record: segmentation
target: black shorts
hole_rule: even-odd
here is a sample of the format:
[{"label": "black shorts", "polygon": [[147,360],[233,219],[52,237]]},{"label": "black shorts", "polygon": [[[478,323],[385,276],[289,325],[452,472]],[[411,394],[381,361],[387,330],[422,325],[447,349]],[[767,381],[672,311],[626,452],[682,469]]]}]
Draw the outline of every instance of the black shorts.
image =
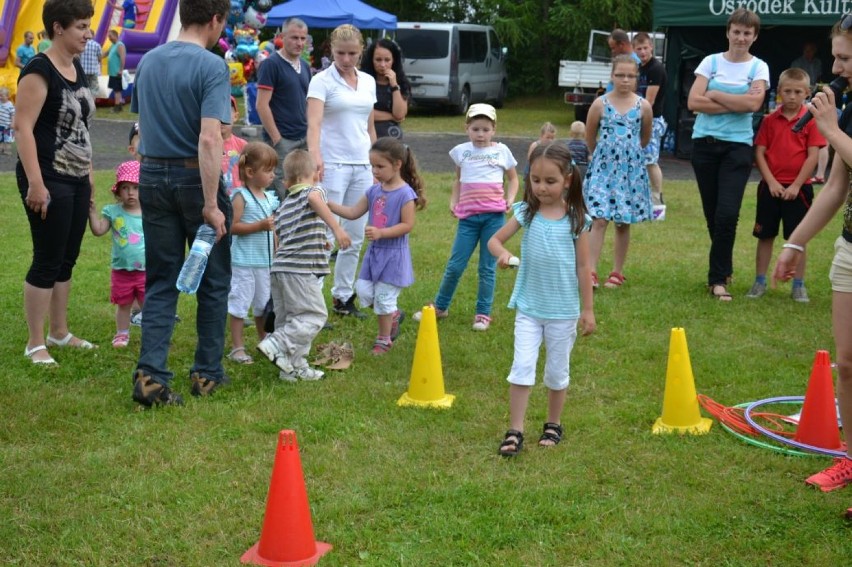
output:
[{"label": "black shorts", "polygon": [[119,92],[123,91],[122,86],[122,78],[120,74],[115,76],[109,76],[108,81],[108,88],[114,91]]},{"label": "black shorts", "polygon": [[[783,236],[786,241],[804,217],[811,206],[814,196],[813,187],[809,184],[803,184],[795,200],[788,201],[772,196],[767,183],[761,179],[757,191],[757,201],[755,223],[752,235],[760,239],[775,238],[778,234],[780,224],[783,220]],[[791,184],[781,184],[786,188]]]}]

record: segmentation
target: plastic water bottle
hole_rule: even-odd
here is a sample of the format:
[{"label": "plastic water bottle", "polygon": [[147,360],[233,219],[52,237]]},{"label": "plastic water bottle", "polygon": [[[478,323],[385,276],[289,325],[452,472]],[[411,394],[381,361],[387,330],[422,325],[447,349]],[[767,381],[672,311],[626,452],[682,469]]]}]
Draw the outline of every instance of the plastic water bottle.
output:
[{"label": "plastic water bottle", "polygon": [[206,224],[204,224],[199,227],[188,255],[179,274],[176,286],[179,291],[189,294],[194,294],[198,290],[208,261],[208,257],[215,242],[216,232],[214,228]]}]

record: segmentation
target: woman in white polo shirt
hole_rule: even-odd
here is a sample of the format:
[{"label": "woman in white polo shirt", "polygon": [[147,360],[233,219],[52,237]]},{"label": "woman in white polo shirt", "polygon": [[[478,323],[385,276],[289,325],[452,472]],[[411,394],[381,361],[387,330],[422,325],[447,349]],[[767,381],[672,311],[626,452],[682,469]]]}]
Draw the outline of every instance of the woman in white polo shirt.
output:
[{"label": "woman in white polo shirt", "polygon": [[[376,137],[372,112],[376,99],[376,83],[373,77],[356,69],[364,48],[363,36],[357,28],[348,23],[336,28],[329,37],[333,64],[313,77],[307,92],[307,143],[309,152],[317,164],[319,175],[330,201],[348,206],[355,205],[372,184],[373,178],[369,158],[369,150]],[[354,221],[341,219],[341,225],[351,238],[351,247],[339,251],[335,266],[332,292],[334,312],[344,315],[364,316],[355,305],[354,281],[367,218],[367,214]]]}]

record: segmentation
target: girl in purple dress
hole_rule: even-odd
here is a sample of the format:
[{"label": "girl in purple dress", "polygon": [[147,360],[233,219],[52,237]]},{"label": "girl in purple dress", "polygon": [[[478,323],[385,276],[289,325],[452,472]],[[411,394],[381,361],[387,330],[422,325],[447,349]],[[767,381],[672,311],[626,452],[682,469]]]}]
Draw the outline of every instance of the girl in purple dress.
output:
[{"label": "girl in purple dress", "polygon": [[414,225],[415,210],[423,209],[426,205],[425,188],[417,169],[416,160],[408,147],[397,139],[385,137],[378,140],[371,148],[369,155],[373,176],[379,182],[371,187],[359,201],[351,207],[329,202],[330,210],[343,218],[354,220],[369,212],[365,236],[370,242],[362,262],[362,267],[355,287],[357,295],[363,307],[372,307],[378,318],[378,334],[372,349],[374,355],[382,355],[390,349],[399,333],[399,327],[406,314],[396,306],[400,290],[413,284],[414,278],[408,235]]}]

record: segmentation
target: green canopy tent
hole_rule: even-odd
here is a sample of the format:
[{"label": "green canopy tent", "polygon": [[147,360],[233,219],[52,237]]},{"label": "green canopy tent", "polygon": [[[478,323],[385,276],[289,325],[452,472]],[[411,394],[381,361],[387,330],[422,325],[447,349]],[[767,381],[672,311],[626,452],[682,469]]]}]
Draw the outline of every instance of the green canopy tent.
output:
[{"label": "green canopy tent", "polygon": [[676,155],[686,158],[691,155],[691,135],[694,118],[686,103],[696,68],[704,56],[726,50],[728,46],[725,30],[727,19],[734,9],[741,6],[755,11],[761,18],[760,34],[751,51],[769,64],[772,89],[776,86],[778,77],[802,51],[805,41],[814,41],[818,46],[818,55],[823,65],[822,81],[829,81],[832,77],[830,70],[832,61],[829,36],[830,28],[843,14],[844,4],[852,11],[852,3],[835,0],[653,0],[653,29],[665,31],[667,39],[666,66],[669,84],[665,106],[665,117],[676,136]]}]

